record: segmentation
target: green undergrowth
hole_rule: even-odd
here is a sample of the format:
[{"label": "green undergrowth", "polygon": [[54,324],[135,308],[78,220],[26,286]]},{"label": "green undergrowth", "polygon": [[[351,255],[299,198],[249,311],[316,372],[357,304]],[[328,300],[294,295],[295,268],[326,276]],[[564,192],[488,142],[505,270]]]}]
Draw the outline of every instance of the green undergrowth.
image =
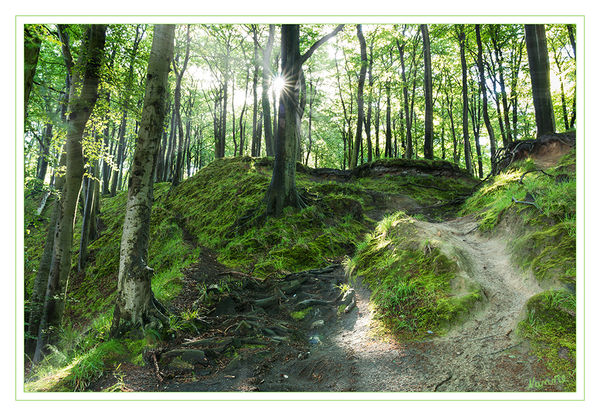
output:
[{"label": "green undergrowth", "polygon": [[48,391],[58,392],[83,391],[87,389],[91,383],[108,371],[114,370],[120,363],[129,362],[138,365],[143,364],[142,354],[144,349],[154,344],[155,340],[150,333],[146,338],[136,340],[118,339],[109,339],[109,334],[112,316],[112,312],[107,312],[95,318],[88,330],[83,333],[76,328],[69,326],[62,327],[58,343],[49,347],[50,351],[38,365],[28,374],[24,388],[27,391],[43,392]]},{"label": "green undergrowth", "polygon": [[[518,324],[520,334],[531,342],[533,352],[547,368],[550,380],[556,376],[563,381],[562,388],[566,390],[575,390],[575,354],[576,320],[575,305],[576,269],[576,168],[575,149],[563,156],[556,166],[541,172],[530,159],[513,164],[507,171],[497,176],[494,181],[485,185],[465,203],[462,214],[474,214],[479,220],[479,228],[486,232],[502,232],[507,234],[513,261],[524,270],[530,270],[541,285],[549,290],[531,298],[527,305],[527,318]],[[528,201],[535,205],[515,203],[513,198],[519,201]]]},{"label": "green undergrowth", "polygon": [[[571,287],[575,286],[576,255],[576,200],[575,155],[574,150],[562,158],[558,165],[542,172],[538,171],[533,161],[527,160],[514,164],[509,170],[496,176],[494,181],[483,186],[464,204],[461,214],[474,214],[479,221],[479,228],[483,231],[494,232],[501,223],[510,230],[512,237],[511,249],[515,262],[525,269],[531,268],[537,279],[550,285],[555,282]],[[513,200],[530,202],[530,204],[518,203]]]},{"label": "green undergrowth", "polygon": [[442,253],[438,243],[422,237],[412,218],[400,211],[381,220],[373,233],[369,234],[357,248],[356,255],[346,263],[346,271],[351,276],[361,276],[372,292],[371,300],[375,306],[378,317],[386,328],[397,336],[404,338],[420,338],[444,333],[451,325],[459,321],[471,311],[481,296],[479,288],[475,283],[467,284],[467,288],[459,293],[454,293],[451,282],[458,277],[458,267],[456,262]]},{"label": "green undergrowth", "polygon": [[575,391],[576,383],[576,305],[575,295],[567,291],[561,290],[549,290],[536,295],[529,299],[526,309],[528,317],[519,323],[518,328],[520,335],[529,341],[533,352],[546,367],[548,371],[547,378],[560,381],[560,388],[564,391]]}]

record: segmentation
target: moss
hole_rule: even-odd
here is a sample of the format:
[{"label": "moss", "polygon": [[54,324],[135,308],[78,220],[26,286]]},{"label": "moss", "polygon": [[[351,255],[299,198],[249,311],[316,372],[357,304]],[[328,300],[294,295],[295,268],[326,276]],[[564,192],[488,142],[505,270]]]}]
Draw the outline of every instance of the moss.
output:
[{"label": "moss", "polygon": [[305,309],[293,312],[290,313],[290,316],[294,319],[299,321],[305,319],[306,316],[312,311],[313,307],[307,307]]},{"label": "moss", "polygon": [[563,381],[562,389],[566,391],[575,391],[576,383],[576,304],[574,294],[561,290],[550,290],[536,295],[529,299],[526,306],[527,318],[518,324],[518,330],[520,335],[530,342],[532,351],[547,368],[549,379],[559,375]]},{"label": "moss", "polygon": [[355,257],[346,264],[348,274],[362,276],[372,291],[372,301],[376,307],[377,315],[384,325],[399,337],[406,338],[419,338],[431,333],[439,334],[456,322],[471,310],[480,297],[478,288],[473,285],[468,293],[459,295],[452,294],[451,282],[456,278],[457,264],[442,253],[439,247],[420,237],[412,219],[400,212],[382,219],[377,228],[358,248]]}]

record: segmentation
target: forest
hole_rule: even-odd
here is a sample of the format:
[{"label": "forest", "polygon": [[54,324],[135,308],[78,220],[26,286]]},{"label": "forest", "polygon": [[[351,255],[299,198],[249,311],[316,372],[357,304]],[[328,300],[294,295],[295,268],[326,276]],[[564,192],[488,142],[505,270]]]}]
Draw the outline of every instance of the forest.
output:
[{"label": "forest", "polygon": [[26,392],[243,391],[576,391],[576,25],[564,24],[24,24],[24,34],[24,300],[23,356]]}]

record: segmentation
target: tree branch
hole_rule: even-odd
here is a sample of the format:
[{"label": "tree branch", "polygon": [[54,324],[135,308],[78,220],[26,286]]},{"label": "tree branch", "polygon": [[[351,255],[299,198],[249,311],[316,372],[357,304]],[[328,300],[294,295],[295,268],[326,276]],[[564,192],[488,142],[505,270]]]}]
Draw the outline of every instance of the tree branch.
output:
[{"label": "tree branch", "polygon": [[325,36],[320,39],[311,46],[308,51],[301,56],[298,65],[301,66],[305,61],[309,59],[312,54],[324,43],[333,37],[344,28],[344,23],[336,27],[332,32]]}]

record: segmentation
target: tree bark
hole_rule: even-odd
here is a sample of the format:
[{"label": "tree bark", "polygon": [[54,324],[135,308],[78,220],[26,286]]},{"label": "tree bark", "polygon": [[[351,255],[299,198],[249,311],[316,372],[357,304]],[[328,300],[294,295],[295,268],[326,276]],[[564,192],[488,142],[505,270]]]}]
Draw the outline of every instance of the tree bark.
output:
[{"label": "tree bark", "polygon": [[480,25],[476,24],[475,26],[478,50],[477,57],[477,61],[479,76],[480,88],[482,96],[482,111],[485,125],[488,133],[490,144],[490,149],[491,169],[494,174],[496,171],[496,163],[495,159],[496,149],[496,143],[495,134],[490,119],[488,111],[487,91],[483,60],[483,49],[480,30]]},{"label": "tree bark", "polygon": [[181,118],[181,83],[189,60],[190,52],[190,24],[187,25],[186,40],[186,49],[184,61],[180,69],[177,68],[177,64],[175,60],[171,63],[176,76],[176,83],[174,93],[174,108],[177,127],[178,125],[178,141],[177,154],[173,178],[172,185],[174,187],[178,185],[181,181],[182,172],[184,132],[183,125]]},{"label": "tree bark", "polygon": [[266,214],[270,216],[280,215],[285,207],[302,207],[303,203],[298,194],[295,180],[297,148],[296,128],[297,116],[296,112],[299,104],[300,76],[302,65],[318,47],[341,30],[343,25],[338,26],[335,30],[315,43],[305,54],[300,55],[299,44],[299,25],[289,25],[283,24],[281,30],[281,49],[282,71],[286,78],[286,90],[280,97],[278,124],[278,131],[276,143],[274,167],[271,182],[266,195]]},{"label": "tree bark", "polygon": [[274,156],[274,141],[271,117],[271,113],[268,92],[270,79],[272,79],[271,62],[271,56],[273,47],[275,30],[275,25],[269,25],[269,33],[267,43],[263,51],[263,62],[262,85],[262,104],[264,128],[265,144],[265,148],[267,156]]},{"label": "tree bark", "polygon": [[117,297],[111,331],[111,336],[118,336],[136,328],[142,330],[149,328],[159,330],[168,325],[168,321],[161,311],[162,308],[155,299],[151,287],[152,269],[147,266],[148,260],[149,227],[153,196],[153,175],[166,111],[165,102],[168,80],[169,64],[173,55],[175,25],[156,25],[147,71],[147,77],[141,122],[129,180],[127,205],[121,242]]},{"label": "tree bark", "polygon": [[366,44],[362,29],[362,25],[356,25],[357,31],[357,36],[359,41],[360,47],[361,64],[358,83],[357,96],[357,104],[358,112],[356,128],[354,151],[352,156],[350,168],[355,168],[358,163],[358,153],[362,143],[362,134],[364,119],[364,87],[368,63],[367,59]]},{"label": "tree bark", "polygon": [[[70,111],[67,128],[66,151],[67,155],[65,181],[62,192],[58,217],[56,226],[52,259],[45,296],[43,312],[38,333],[38,339],[33,361],[37,362],[41,359],[49,340],[55,335],[49,331],[51,327],[56,328],[62,315],[64,303],[61,297],[62,291],[66,287],[71,264],[71,250],[73,235],[73,224],[82,181],[84,167],[81,141],[85,127],[96,102],[99,79],[99,75],[104,49],[106,25],[91,25],[86,32],[84,45],[81,50],[78,63],[81,67],[81,75],[74,73],[69,102]],[[79,87],[81,83],[81,88],[78,95],[74,86]],[[77,79],[82,75],[82,80]]]},{"label": "tree bark", "polygon": [[33,84],[33,80],[35,75],[41,46],[41,40],[36,31],[35,25],[26,24],[24,27],[24,115],[26,120],[27,115],[28,103]]},{"label": "tree bark", "polygon": [[555,132],[555,123],[553,107],[550,89],[550,72],[549,59],[546,40],[545,28],[543,24],[536,24],[534,25],[525,25],[526,43],[530,70],[537,131],[537,137]]},{"label": "tree bark", "polygon": [[467,68],[465,52],[465,38],[464,25],[460,25],[459,39],[460,47],[461,64],[462,74],[462,91],[463,107],[462,118],[463,132],[465,156],[465,161],[466,167],[469,173],[473,173],[473,169],[471,161],[471,155],[468,120],[468,93],[467,72]]},{"label": "tree bark", "polygon": [[425,126],[424,149],[424,157],[427,159],[433,159],[433,103],[432,82],[431,59],[429,34],[427,25],[421,25],[421,29],[423,41],[424,67],[424,82],[425,104]]}]

